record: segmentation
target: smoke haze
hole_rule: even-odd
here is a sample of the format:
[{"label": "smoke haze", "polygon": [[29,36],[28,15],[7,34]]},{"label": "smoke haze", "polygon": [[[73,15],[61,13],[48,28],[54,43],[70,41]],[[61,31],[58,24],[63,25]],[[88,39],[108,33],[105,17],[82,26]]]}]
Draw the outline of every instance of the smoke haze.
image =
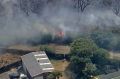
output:
[{"label": "smoke haze", "polygon": [[[94,28],[97,27],[102,28],[106,27],[108,28],[112,26],[116,26],[119,27],[120,23],[120,17],[114,14],[112,10],[107,8],[104,8],[104,9],[100,7],[99,2],[101,0],[95,0],[91,3],[94,5],[89,5],[85,10],[84,12],[80,12],[78,16],[78,14],[77,9],[76,11],[73,7],[72,1],[68,0],[57,0],[54,2],[45,2],[48,0],[41,0],[43,2],[38,2],[39,0],[0,0],[0,44],[2,45],[6,45],[21,41],[21,42],[25,42],[29,39],[31,39],[37,36],[41,37],[40,36],[40,35],[46,33],[50,33],[54,35],[58,31],[63,31],[66,35],[67,33],[74,34],[79,34],[88,32]],[[53,1],[55,0],[50,0]]]}]

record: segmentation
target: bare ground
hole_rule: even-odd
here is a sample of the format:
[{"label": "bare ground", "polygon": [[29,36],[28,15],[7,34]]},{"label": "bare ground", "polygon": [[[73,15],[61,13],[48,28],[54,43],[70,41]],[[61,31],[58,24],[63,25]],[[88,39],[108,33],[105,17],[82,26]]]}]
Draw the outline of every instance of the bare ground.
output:
[{"label": "bare ground", "polygon": [[120,52],[114,52],[110,51],[109,54],[110,52],[110,58],[112,59],[116,59],[120,60]]}]

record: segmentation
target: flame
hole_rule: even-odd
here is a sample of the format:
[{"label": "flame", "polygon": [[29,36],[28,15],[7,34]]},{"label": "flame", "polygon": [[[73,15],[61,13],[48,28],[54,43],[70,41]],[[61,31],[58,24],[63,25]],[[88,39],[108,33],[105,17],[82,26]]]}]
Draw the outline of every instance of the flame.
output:
[{"label": "flame", "polygon": [[64,32],[63,31],[59,31],[57,34],[58,37],[64,37]]}]

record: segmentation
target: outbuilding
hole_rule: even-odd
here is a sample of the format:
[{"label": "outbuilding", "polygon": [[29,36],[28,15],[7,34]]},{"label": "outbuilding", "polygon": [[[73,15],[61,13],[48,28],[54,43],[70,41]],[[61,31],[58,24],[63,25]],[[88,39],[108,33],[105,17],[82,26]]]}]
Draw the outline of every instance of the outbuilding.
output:
[{"label": "outbuilding", "polygon": [[46,78],[46,74],[53,71],[54,69],[48,57],[44,51],[39,51],[41,52],[32,52],[21,57],[22,61],[22,63],[23,69],[29,79],[45,79]]}]

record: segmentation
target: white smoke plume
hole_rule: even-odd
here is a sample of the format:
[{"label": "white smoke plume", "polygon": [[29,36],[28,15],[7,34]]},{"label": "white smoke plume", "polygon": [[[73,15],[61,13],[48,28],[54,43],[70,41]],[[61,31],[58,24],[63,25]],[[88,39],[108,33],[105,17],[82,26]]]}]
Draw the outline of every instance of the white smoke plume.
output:
[{"label": "white smoke plume", "polygon": [[[63,31],[66,35],[67,33],[74,34],[78,34],[88,32],[94,28],[97,27],[104,28],[105,25],[105,27],[114,26],[119,26],[120,24],[120,17],[116,16],[111,10],[104,10],[100,8],[94,8],[96,7],[97,3],[95,3],[96,5],[91,5],[85,9],[86,10],[82,13],[79,13],[79,17],[77,12],[74,8],[73,10],[72,2],[69,0],[62,0],[58,2],[45,5],[42,9],[37,9],[38,14],[33,12],[32,13],[33,9],[31,8],[35,7],[35,9],[37,8],[33,5],[29,5],[29,3],[24,7],[28,11],[27,15],[20,7],[20,5],[19,5],[21,0],[0,0],[0,44],[2,45],[6,45],[14,43],[19,41],[24,42],[25,42],[29,39],[31,39],[37,36],[41,37],[40,36],[40,35],[46,33],[50,33],[54,35],[57,31]],[[27,1],[33,1],[31,0],[24,0]],[[40,1],[38,0],[37,0],[35,1]],[[46,0],[42,0],[44,1]],[[37,7],[39,7],[38,5]]]}]

